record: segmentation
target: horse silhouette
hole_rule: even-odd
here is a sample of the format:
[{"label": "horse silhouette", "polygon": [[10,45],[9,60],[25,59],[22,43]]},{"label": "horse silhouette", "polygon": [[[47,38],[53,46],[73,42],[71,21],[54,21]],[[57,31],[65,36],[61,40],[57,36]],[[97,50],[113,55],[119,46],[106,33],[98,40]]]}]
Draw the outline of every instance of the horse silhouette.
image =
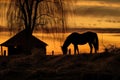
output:
[{"label": "horse silhouette", "polygon": [[90,48],[90,54],[92,54],[92,48],[94,47],[95,52],[96,54],[99,48],[98,36],[97,35],[95,32],[89,32],[91,31],[80,34],[76,32],[70,34],[66,39],[62,47],[61,46],[63,54],[67,54],[68,49],[66,48],[72,43],[74,46],[74,53],[75,55],[77,50],[78,53],[79,54],[78,44],[79,45],[83,45],[87,43],[89,44]]}]

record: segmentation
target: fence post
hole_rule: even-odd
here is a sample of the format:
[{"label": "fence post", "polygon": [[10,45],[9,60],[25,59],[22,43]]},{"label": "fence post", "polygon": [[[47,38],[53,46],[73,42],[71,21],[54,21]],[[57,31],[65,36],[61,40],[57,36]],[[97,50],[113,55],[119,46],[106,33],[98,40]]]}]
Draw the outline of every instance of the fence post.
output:
[{"label": "fence post", "polygon": [[71,49],[69,49],[69,55],[71,55]]},{"label": "fence post", "polygon": [[54,50],[52,50],[52,57],[54,54]]},{"label": "fence post", "polygon": [[4,56],[6,56],[6,50],[4,50]]}]

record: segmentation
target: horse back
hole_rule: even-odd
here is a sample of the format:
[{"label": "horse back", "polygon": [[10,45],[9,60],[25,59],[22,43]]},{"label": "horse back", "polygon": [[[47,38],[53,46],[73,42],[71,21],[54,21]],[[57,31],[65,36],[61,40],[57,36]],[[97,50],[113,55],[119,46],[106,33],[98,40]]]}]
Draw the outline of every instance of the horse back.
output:
[{"label": "horse back", "polygon": [[68,37],[70,42],[72,42],[74,44],[84,44],[88,42],[89,44],[89,42],[93,42],[97,35],[95,32],[91,32],[90,31],[80,34],[76,32],[74,32],[70,35]]},{"label": "horse back", "polygon": [[86,38],[88,38],[82,35],[84,34],[80,34],[76,32],[72,33],[72,34],[68,36],[69,41],[74,44],[83,44],[87,43],[87,42]]},{"label": "horse back", "polygon": [[85,40],[93,41],[97,36],[98,35],[94,32],[92,32],[88,31],[88,32],[83,33],[83,37],[87,39]]}]

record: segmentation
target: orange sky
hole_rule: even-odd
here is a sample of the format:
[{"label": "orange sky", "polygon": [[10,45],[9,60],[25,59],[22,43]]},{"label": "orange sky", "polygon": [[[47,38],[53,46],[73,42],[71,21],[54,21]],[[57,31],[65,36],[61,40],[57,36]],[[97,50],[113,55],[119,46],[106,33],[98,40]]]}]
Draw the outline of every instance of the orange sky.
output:
[{"label": "orange sky", "polygon": [[82,27],[97,28],[120,28],[120,2],[112,2],[109,0],[93,0],[95,1],[89,0],[91,1],[83,0],[75,0],[78,2],[74,3],[70,3],[72,7],[73,8],[67,8],[73,10],[73,12],[72,16],[69,16],[68,18],[68,22],[71,23],[73,23],[68,25],[72,27],[74,27],[72,26],[77,27]]},{"label": "orange sky", "polygon": [[[110,2],[113,1],[118,1],[116,0],[88,0],[90,1],[86,0],[70,0],[74,3],[69,3],[68,5],[68,2],[65,3],[66,7],[65,5],[66,12],[67,10],[70,14],[67,15],[67,25],[70,27],[85,28],[83,27],[88,28],[120,28],[120,3],[116,2]],[[7,11],[7,8],[4,7],[4,3],[5,3],[9,0],[0,0],[0,25],[5,26],[6,26],[7,22],[6,19],[6,15],[5,15]],[[60,47],[55,47],[56,45],[58,46],[58,43],[61,47],[61,43],[57,41],[58,42],[50,42],[50,39],[47,41],[44,42],[50,43],[47,50],[50,52],[52,51],[50,50],[55,50],[56,53],[58,49],[59,50],[61,51]],[[118,37],[114,38],[114,37],[107,38],[105,35],[104,39],[105,37],[104,43],[107,43],[108,44],[106,40],[111,41],[110,43],[112,43],[111,38],[115,43],[120,40],[119,39]],[[102,35],[100,35],[100,38],[102,41],[104,33],[103,35],[102,33]],[[89,47],[88,45],[85,45],[84,49],[86,49],[86,46]],[[99,45],[103,46],[103,44],[101,44]],[[80,51],[84,51],[86,50],[82,50]],[[68,36],[68,35],[69,34],[65,35]],[[2,36],[1,36],[2,38],[4,37]],[[88,48],[87,51],[89,50]],[[69,0],[65,0],[67,1]],[[109,2],[106,2],[107,1]],[[5,39],[6,41],[6,38]]]},{"label": "orange sky", "polygon": [[[73,3],[69,3],[69,8],[68,6],[68,2],[65,3],[66,7],[66,9],[70,14],[66,17],[68,17],[67,20],[67,25],[71,27],[84,27],[101,28],[120,28],[120,2],[115,2],[118,0],[114,0],[116,1],[114,2],[111,0],[89,0],[91,1],[85,0],[71,0],[72,2]],[[0,7],[0,12],[1,10],[0,17],[0,25],[5,26],[6,26],[7,22],[6,21],[6,15],[5,15],[7,10],[4,6],[5,5],[3,5],[1,6]],[[0,4],[3,4],[7,2],[10,0],[0,0]]]}]

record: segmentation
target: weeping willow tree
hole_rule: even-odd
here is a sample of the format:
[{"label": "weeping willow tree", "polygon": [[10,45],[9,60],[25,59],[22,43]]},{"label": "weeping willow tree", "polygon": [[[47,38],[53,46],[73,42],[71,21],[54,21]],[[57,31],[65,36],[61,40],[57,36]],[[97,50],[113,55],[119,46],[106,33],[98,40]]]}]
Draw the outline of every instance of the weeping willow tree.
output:
[{"label": "weeping willow tree", "polygon": [[8,5],[6,1],[4,0],[0,0],[0,26],[6,26],[7,21],[6,20],[6,14]]},{"label": "weeping willow tree", "polygon": [[60,30],[63,31],[65,30],[64,21],[64,15],[63,4],[62,0],[11,0],[9,6],[8,12],[7,14],[7,18],[8,24],[10,31],[14,31],[19,30],[19,31],[25,29],[27,33],[31,35],[35,29],[39,30],[48,31],[46,32],[52,31],[52,32]]},{"label": "weeping willow tree", "polygon": [[17,31],[25,30],[26,34],[28,47],[27,48],[27,53],[29,53],[30,49],[29,43],[30,45],[31,41],[31,39],[30,41],[33,31],[36,29],[41,30],[49,32],[49,31],[52,32],[56,32],[60,30],[63,31],[65,30],[64,21],[64,13],[63,4],[62,0],[11,0],[9,4],[9,8],[7,12],[7,17],[8,25],[11,33],[11,31],[15,31],[19,30]]}]

